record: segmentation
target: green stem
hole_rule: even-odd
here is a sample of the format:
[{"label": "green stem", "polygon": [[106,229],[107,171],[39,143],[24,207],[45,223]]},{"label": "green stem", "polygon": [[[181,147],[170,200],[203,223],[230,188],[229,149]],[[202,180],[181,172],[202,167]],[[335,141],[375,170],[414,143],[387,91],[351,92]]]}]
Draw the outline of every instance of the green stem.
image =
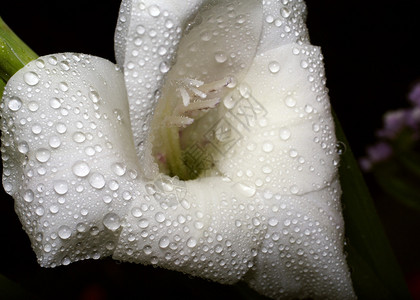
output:
[{"label": "green stem", "polygon": [[0,77],[2,81],[0,84],[0,90],[2,87],[3,83],[7,83],[8,80],[19,70],[28,63],[38,57],[36,53],[31,50],[6,24],[0,16]]},{"label": "green stem", "polygon": [[3,93],[6,83],[3,79],[0,78],[0,99],[1,97],[1,96]]}]

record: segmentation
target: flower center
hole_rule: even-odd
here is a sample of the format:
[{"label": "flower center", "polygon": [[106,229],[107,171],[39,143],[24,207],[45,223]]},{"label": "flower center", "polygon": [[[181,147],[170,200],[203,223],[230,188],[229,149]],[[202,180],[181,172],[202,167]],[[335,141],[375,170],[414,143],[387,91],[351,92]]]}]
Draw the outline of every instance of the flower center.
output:
[{"label": "flower center", "polygon": [[221,111],[219,105],[230,93],[236,85],[235,77],[229,76],[222,79],[208,83],[190,78],[172,81],[169,88],[160,100],[155,113],[154,123],[152,128],[156,128],[153,134],[153,145],[152,154],[159,167],[160,171],[170,176],[176,176],[183,180],[195,179],[205,171],[211,171],[214,164],[209,147],[212,140],[217,137],[213,134],[206,134]]}]

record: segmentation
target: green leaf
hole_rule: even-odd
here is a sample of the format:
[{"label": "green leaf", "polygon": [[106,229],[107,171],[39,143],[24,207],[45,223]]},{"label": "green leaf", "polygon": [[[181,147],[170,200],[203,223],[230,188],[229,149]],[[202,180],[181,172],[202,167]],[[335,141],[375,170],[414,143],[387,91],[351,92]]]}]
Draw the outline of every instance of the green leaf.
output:
[{"label": "green leaf", "polygon": [[340,171],[340,179],[343,192],[342,198],[343,210],[343,214],[345,222],[347,242],[346,250],[348,254],[347,259],[350,268],[355,291],[359,299],[411,299],[408,289],[405,282],[400,268],[396,260],[375,209],[374,204],[359,168],[358,164],[354,157],[347,140],[335,114],[336,134],[339,141],[345,144],[346,149],[341,156]]}]

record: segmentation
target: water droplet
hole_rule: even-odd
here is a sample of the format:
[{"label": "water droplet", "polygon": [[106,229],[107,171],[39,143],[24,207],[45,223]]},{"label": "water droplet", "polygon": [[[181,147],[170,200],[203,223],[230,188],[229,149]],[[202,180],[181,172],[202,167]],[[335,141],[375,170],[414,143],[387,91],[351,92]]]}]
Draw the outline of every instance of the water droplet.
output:
[{"label": "water droplet", "polygon": [[278,219],[274,218],[270,218],[268,221],[268,224],[273,227],[277,225],[278,223]]},{"label": "water droplet", "polygon": [[170,243],[170,241],[168,237],[167,236],[163,236],[159,241],[159,247],[163,249],[168,247]]},{"label": "water droplet", "polygon": [[84,133],[80,132],[75,132],[73,135],[73,140],[78,143],[83,143],[86,139],[86,137]]},{"label": "water droplet", "polygon": [[62,180],[58,180],[54,182],[54,189],[57,194],[62,195],[66,194],[68,191],[68,185],[66,181]]},{"label": "water droplet", "polygon": [[294,185],[293,184],[290,188],[290,192],[293,194],[297,194],[299,191],[299,190],[298,186]]},{"label": "water droplet", "polygon": [[337,141],[336,148],[336,152],[340,155],[344,154],[345,153],[346,153],[347,148],[345,143],[340,141],[338,143]]},{"label": "water droplet", "polygon": [[294,107],[296,104],[296,100],[291,96],[287,96],[284,101],[287,106],[290,107]]},{"label": "water droplet", "polygon": [[192,248],[196,246],[197,244],[197,243],[196,239],[192,238],[189,238],[187,242],[187,246],[190,248]]},{"label": "water droplet", "polygon": [[82,161],[78,161],[73,165],[72,170],[75,175],[79,177],[83,177],[87,176],[90,172],[90,168],[88,164],[87,163]]},{"label": "water droplet", "polygon": [[70,237],[72,233],[70,228],[68,226],[64,225],[63,225],[59,227],[58,232],[58,236],[62,239],[64,240],[69,238]]},{"label": "water droplet", "polygon": [[94,103],[98,103],[100,99],[100,97],[98,93],[99,92],[94,91],[90,91],[88,94],[88,96],[91,100]]},{"label": "water droplet", "polygon": [[88,229],[87,228],[86,224],[82,223],[78,223],[76,226],[76,230],[79,232],[84,232]]},{"label": "water droplet", "polygon": [[115,174],[119,176],[123,176],[126,172],[126,165],[122,163],[116,163],[112,164],[111,168],[114,173]]},{"label": "water droplet", "polygon": [[267,17],[266,15],[265,21],[270,24],[274,22],[274,17],[272,15],[268,15]]},{"label": "water droplet", "polygon": [[92,173],[89,178],[89,182],[92,187],[96,189],[102,189],[105,185],[105,179],[103,175],[99,173]]},{"label": "water droplet", "polygon": [[302,60],[300,65],[301,65],[302,68],[306,69],[309,65],[307,61],[303,60]]},{"label": "water droplet", "polygon": [[155,220],[160,223],[161,223],[165,221],[165,215],[161,212],[159,212],[155,214]]},{"label": "water droplet", "polygon": [[270,142],[264,142],[262,148],[264,152],[268,153],[273,151],[274,147],[274,145]]},{"label": "water droplet", "polygon": [[269,63],[268,67],[270,72],[274,74],[278,73],[280,70],[280,65],[277,61],[273,61]]},{"label": "water droplet", "polygon": [[281,16],[285,18],[288,18],[289,17],[291,13],[289,9],[285,7],[284,7],[280,9]]},{"label": "water droplet", "polygon": [[18,151],[23,154],[24,154],[28,153],[29,149],[29,144],[28,146],[27,142],[23,141],[19,143],[18,146]]},{"label": "water droplet", "polygon": [[56,125],[56,129],[58,133],[62,134],[66,132],[67,130],[67,128],[65,124],[63,123],[57,123]]},{"label": "water droplet", "polygon": [[166,73],[170,70],[170,66],[165,62],[161,62],[159,66],[159,68],[160,72],[165,73]]},{"label": "water droplet", "polygon": [[247,197],[252,197],[255,195],[256,191],[256,190],[255,186],[249,183],[244,183],[238,182],[240,183],[236,183],[234,186],[235,189],[242,194]]},{"label": "water droplet", "polygon": [[67,83],[65,82],[60,82],[59,85],[60,90],[64,92],[68,91],[69,88]]},{"label": "water droplet", "polygon": [[31,129],[34,134],[40,134],[42,131],[42,126],[39,124],[34,124]]},{"label": "water droplet", "polygon": [[156,17],[160,15],[160,10],[158,6],[155,5],[151,5],[153,6],[150,6],[148,10],[150,15],[154,17]]},{"label": "water droplet", "polygon": [[49,56],[48,59],[48,63],[52,65],[56,65],[57,63],[58,62],[56,57],[54,56]]},{"label": "water droplet", "polygon": [[283,128],[280,128],[279,133],[280,138],[285,141],[289,139],[291,137],[291,133],[289,129],[285,127],[281,127]]},{"label": "water droplet", "polygon": [[24,74],[24,80],[28,85],[33,86],[37,85],[38,84],[40,79],[39,78],[38,74],[34,72],[28,72]]},{"label": "water droplet", "polygon": [[251,89],[248,84],[242,83],[239,87],[239,91],[242,97],[247,98],[249,98],[251,95]]},{"label": "water droplet", "polygon": [[49,209],[51,213],[56,214],[59,210],[59,209],[58,205],[51,205]]},{"label": "water droplet", "polygon": [[215,53],[215,59],[217,63],[222,63],[226,62],[227,58],[226,54],[224,52],[220,51],[219,51]]},{"label": "water droplet", "polygon": [[115,214],[117,213],[110,213],[106,214],[103,219],[103,225],[108,229],[112,231],[116,231],[121,225],[121,221],[119,215]]},{"label": "water droplet", "polygon": [[39,206],[35,209],[35,213],[39,216],[43,216],[45,212],[45,210],[43,206]]},{"label": "water droplet", "polygon": [[32,101],[28,103],[28,107],[31,112],[35,112],[39,109],[39,105],[36,101]]},{"label": "water droplet", "polygon": [[45,66],[45,64],[44,60],[40,59],[37,59],[35,62],[36,66],[41,69],[43,69]]},{"label": "water droplet", "polygon": [[47,162],[50,158],[51,155],[49,150],[48,150],[44,148],[39,148],[41,149],[38,149],[35,155],[37,160],[42,163]]},{"label": "water droplet", "polygon": [[61,70],[68,71],[70,68],[69,63],[66,61],[62,61],[61,63],[60,61],[60,67],[63,69]]},{"label": "water droplet", "polygon": [[61,145],[61,141],[59,137],[55,136],[51,136],[49,140],[49,144],[51,148],[57,148]]},{"label": "water droplet", "polygon": [[145,218],[143,218],[139,220],[138,226],[143,229],[148,227],[149,225],[149,221]]},{"label": "water droplet", "polygon": [[140,208],[139,207],[135,207],[131,209],[131,213],[134,217],[138,218],[142,216],[142,212]]},{"label": "water droplet", "polygon": [[55,97],[51,99],[50,99],[49,103],[50,107],[55,108],[53,109],[57,109],[61,107],[61,103],[60,99],[59,99]]},{"label": "water droplet", "polygon": [[14,111],[14,112],[19,110],[22,106],[22,104],[21,100],[17,97],[13,97],[13,99],[12,97],[8,103],[8,108],[13,111]]},{"label": "water droplet", "polygon": [[150,255],[152,252],[152,247],[150,245],[146,245],[143,249],[143,250],[146,255]]},{"label": "water droplet", "polygon": [[23,198],[26,202],[31,203],[34,199],[34,192],[31,190],[29,189],[25,191],[23,195]]}]

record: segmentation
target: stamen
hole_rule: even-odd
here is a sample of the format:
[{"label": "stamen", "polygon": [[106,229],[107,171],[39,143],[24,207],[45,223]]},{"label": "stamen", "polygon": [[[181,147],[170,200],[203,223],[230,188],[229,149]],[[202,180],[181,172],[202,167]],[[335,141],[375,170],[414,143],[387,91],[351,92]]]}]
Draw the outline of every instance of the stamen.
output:
[{"label": "stamen", "polygon": [[232,77],[228,77],[220,80],[211,82],[207,84],[202,85],[200,88],[200,90],[207,94],[208,93],[222,90],[225,87],[230,87],[229,85],[233,82],[233,78]]},{"label": "stamen", "polygon": [[183,80],[183,83],[189,86],[193,86],[198,87],[202,86],[204,83],[205,82],[195,79],[187,78]]},{"label": "stamen", "polygon": [[190,96],[185,88],[181,87],[179,87],[178,90],[179,91],[182,98],[183,104],[184,106],[188,106],[190,103],[190,98],[191,100]]},{"label": "stamen", "polygon": [[219,98],[212,98],[212,99],[200,101],[196,101],[187,106],[182,113],[192,112],[193,111],[200,110],[204,110],[211,109],[215,107],[220,103],[221,99]]},{"label": "stamen", "polygon": [[192,87],[190,87],[190,90],[197,96],[203,99],[205,99],[207,96],[208,95],[204,92],[196,88]]},{"label": "stamen", "polygon": [[184,116],[167,116],[165,119],[165,125],[168,127],[186,127],[190,125],[194,122],[194,119]]}]

